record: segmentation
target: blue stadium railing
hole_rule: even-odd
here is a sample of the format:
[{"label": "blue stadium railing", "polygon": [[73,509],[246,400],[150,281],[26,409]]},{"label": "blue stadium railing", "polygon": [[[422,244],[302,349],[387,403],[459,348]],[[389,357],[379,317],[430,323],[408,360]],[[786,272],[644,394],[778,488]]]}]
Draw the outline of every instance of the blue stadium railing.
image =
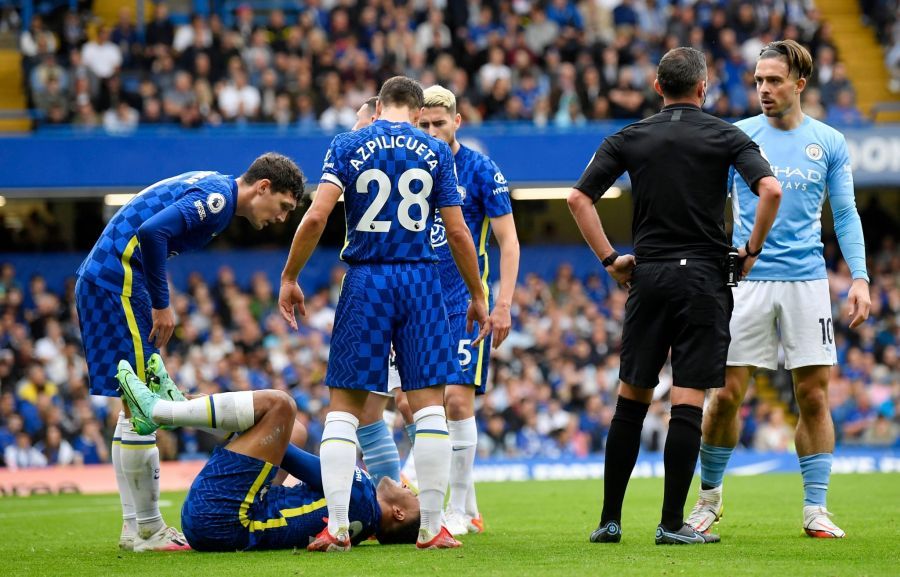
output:
[{"label": "blue stadium railing", "polygon": [[[109,135],[101,130],[84,130],[72,127],[42,130],[32,134],[0,139],[3,152],[0,156],[0,194],[9,189],[62,189],[108,187],[139,187],[188,170],[213,169],[228,173],[240,173],[259,153],[275,150],[293,157],[311,178],[316,178],[333,133],[252,124],[244,126],[233,125],[187,130],[173,127],[141,128],[129,135]],[[501,123],[463,129],[459,134],[463,142],[487,153],[495,160],[513,186],[541,184],[571,185],[579,176],[603,138],[623,126],[625,122],[602,122],[567,128]],[[900,125],[879,124],[870,127],[842,129],[850,149],[855,183],[861,187],[891,187],[900,185]]]}]

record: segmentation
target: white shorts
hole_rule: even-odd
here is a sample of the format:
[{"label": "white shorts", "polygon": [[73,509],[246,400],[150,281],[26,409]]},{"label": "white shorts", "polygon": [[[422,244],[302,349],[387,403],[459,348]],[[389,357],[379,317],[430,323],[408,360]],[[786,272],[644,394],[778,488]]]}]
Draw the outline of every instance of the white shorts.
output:
[{"label": "white shorts", "polygon": [[387,391],[373,391],[374,393],[382,396],[393,397],[395,390],[400,389],[402,384],[399,372],[396,363],[394,352],[392,349],[389,359],[389,365],[387,387]]},{"label": "white shorts", "polygon": [[785,366],[787,370],[808,366],[829,366],[837,363],[828,279],[820,279],[808,281],[743,281],[733,290],[734,307],[730,325],[731,340],[727,360],[727,366],[752,366],[775,370],[778,366],[778,352],[779,334],[785,357]]}]

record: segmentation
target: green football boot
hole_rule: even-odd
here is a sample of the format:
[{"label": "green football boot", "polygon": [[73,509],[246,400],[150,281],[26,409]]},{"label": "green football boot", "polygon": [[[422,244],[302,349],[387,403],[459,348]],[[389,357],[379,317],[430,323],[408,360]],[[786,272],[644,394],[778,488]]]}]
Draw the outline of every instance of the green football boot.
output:
[{"label": "green football boot", "polygon": [[123,399],[131,413],[131,422],[136,433],[140,435],[148,435],[158,430],[158,425],[154,423],[151,416],[153,407],[161,397],[153,392],[138,378],[129,362],[123,359],[119,363],[116,377],[119,383],[119,390]]},{"label": "green football boot", "polygon": [[158,353],[154,353],[150,357],[146,364],[147,385],[150,390],[158,395],[165,400],[179,402],[187,400],[170,377],[166,369],[162,359]]}]

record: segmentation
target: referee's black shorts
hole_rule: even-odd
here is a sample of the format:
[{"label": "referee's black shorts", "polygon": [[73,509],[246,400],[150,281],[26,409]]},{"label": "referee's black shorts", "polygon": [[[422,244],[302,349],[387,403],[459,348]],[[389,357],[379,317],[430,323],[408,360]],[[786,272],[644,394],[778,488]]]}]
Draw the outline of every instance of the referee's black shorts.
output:
[{"label": "referee's black shorts", "polygon": [[620,380],[640,388],[653,388],[658,384],[660,372],[671,348],[674,386],[704,389],[723,387],[727,355],[730,342],[729,324],[733,306],[732,290],[724,285],[722,263],[714,260],[685,259],[658,261],[638,261],[633,272],[631,287],[626,305],[621,356]]}]

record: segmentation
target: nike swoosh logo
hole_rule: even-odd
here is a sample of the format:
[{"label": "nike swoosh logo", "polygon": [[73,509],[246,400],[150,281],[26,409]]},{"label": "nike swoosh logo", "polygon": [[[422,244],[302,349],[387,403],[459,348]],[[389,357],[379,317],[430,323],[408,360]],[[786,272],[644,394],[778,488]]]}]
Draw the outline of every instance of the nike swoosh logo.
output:
[{"label": "nike swoosh logo", "polygon": [[462,447],[456,448],[458,447],[454,447],[453,446],[452,451],[456,452],[461,451],[467,449],[467,447]]}]

